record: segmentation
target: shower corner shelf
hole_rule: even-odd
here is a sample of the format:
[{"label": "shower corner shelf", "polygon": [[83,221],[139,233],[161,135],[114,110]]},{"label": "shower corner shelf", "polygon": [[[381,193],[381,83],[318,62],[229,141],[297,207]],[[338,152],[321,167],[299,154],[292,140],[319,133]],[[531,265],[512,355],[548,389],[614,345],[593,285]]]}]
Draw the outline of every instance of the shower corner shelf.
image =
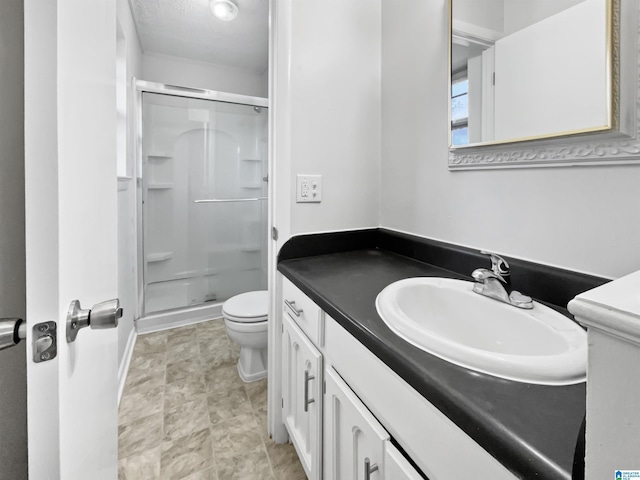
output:
[{"label": "shower corner shelf", "polygon": [[259,245],[246,245],[241,247],[241,250],[245,252],[252,252],[259,251],[261,250],[261,246]]},{"label": "shower corner shelf", "polygon": [[146,187],[150,190],[165,190],[174,188],[172,183],[153,183],[155,184],[150,184]]},{"label": "shower corner shelf", "polygon": [[261,189],[263,185],[260,183],[245,183],[240,185],[240,187],[244,189]]},{"label": "shower corner shelf", "polygon": [[168,251],[170,252],[163,252],[151,253],[146,256],[147,263],[159,262],[168,260],[172,258],[173,254],[173,252]]},{"label": "shower corner shelf", "polygon": [[160,153],[156,154],[148,154],[147,157],[148,159],[159,160],[164,160],[173,158],[173,155],[171,155],[167,153]]},{"label": "shower corner shelf", "polygon": [[256,158],[243,158],[242,161],[251,162],[262,162],[262,159]]}]

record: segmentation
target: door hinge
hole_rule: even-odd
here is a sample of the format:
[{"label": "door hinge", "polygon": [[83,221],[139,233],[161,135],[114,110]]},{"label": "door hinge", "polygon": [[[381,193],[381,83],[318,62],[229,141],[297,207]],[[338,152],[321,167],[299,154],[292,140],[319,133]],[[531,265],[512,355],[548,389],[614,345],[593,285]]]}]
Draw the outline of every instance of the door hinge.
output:
[{"label": "door hinge", "polygon": [[281,407],[284,408],[284,401],[282,397],[281,400]]},{"label": "door hinge", "polygon": [[327,394],[326,393],[326,380],[323,380],[323,395]]},{"label": "door hinge", "polygon": [[496,75],[494,71],[492,74],[492,85],[495,86]]},{"label": "door hinge", "polygon": [[276,227],[274,225],[272,228],[272,239],[275,241],[279,240],[278,239],[278,231]]}]

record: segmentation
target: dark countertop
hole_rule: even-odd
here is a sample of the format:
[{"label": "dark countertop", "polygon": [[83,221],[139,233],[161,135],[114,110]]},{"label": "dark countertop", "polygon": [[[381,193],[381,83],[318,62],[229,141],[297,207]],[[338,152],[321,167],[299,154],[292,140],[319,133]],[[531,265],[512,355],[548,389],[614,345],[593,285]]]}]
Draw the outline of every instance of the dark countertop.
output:
[{"label": "dark countertop", "polygon": [[[389,284],[404,278],[419,276],[437,276],[470,280],[456,273],[386,251],[374,248],[280,261],[278,270],[311,298],[322,309],[486,450],[517,476],[524,479],[570,479],[577,440],[585,413],[585,383],[568,386],[542,386],[505,380],[459,367],[414,347],[393,333],[385,324],[376,311],[375,300],[379,292]],[[566,309],[553,307],[567,315]]]}]

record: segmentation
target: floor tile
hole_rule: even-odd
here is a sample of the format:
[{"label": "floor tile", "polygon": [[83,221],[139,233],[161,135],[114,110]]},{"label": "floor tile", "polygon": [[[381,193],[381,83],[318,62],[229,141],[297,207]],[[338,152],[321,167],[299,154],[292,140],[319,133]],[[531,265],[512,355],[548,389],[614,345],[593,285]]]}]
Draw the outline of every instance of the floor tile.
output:
[{"label": "floor tile", "polygon": [[203,363],[208,365],[209,367],[214,368],[227,365],[236,365],[237,362],[229,345],[213,345],[203,346],[201,343],[200,349]]},{"label": "floor tile", "polygon": [[267,436],[267,380],[245,384],[239,377],[237,370],[238,346],[229,340],[222,319],[186,327],[138,336],[119,411],[119,480],[222,480],[226,479],[261,480],[304,480],[304,472],[291,445],[275,445]]},{"label": "floor tile", "polygon": [[245,390],[243,387],[237,387],[224,392],[214,392],[208,394],[209,416],[212,424],[213,424],[241,415],[248,414],[252,414],[252,407]]},{"label": "floor tile", "polygon": [[174,440],[196,432],[210,424],[209,416],[209,412],[206,395],[203,394],[196,397],[191,401],[164,411],[164,427],[163,431],[165,440]]},{"label": "floor tile", "polygon": [[239,455],[217,459],[217,466],[218,478],[221,480],[262,480],[273,479],[273,475],[270,463],[263,446],[258,447],[246,451]]},{"label": "floor tile", "polygon": [[169,331],[167,337],[167,349],[171,349],[178,345],[186,343],[191,344],[197,343],[196,326],[190,326],[188,327],[178,328]]},{"label": "floor tile", "polygon": [[215,468],[209,468],[207,469],[184,478],[184,480],[218,480],[217,472]]},{"label": "floor tile", "polygon": [[239,377],[236,365],[227,365],[216,368],[211,367],[205,364],[204,371],[205,389],[210,392],[221,392],[223,393],[237,387],[244,387],[244,383]]},{"label": "floor tile", "polygon": [[129,423],[119,426],[118,440],[119,458],[124,458],[151,449],[160,445],[162,441],[163,417],[163,413],[157,413],[152,415],[146,416],[135,420]]},{"label": "floor tile", "polygon": [[162,367],[166,365],[167,359],[167,353],[165,349],[161,352],[145,352],[134,356],[131,361],[130,368],[132,369],[147,370],[154,369],[158,367]]},{"label": "floor tile", "polygon": [[128,372],[123,393],[125,396],[131,393],[137,393],[147,391],[155,388],[164,385],[165,379],[166,367],[162,365],[154,368],[130,368]]},{"label": "floor tile", "polygon": [[119,409],[119,424],[122,425],[143,417],[153,414],[162,412],[164,405],[164,385],[160,385],[149,389],[145,389],[134,392],[130,392],[122,397]]},{"label": "floor tile", "polygon": [[160,480],[160,465],[161,447],[156,448],[123,458],[119,459],[118,466],[118,480]]},{"label": "floor tile", "polygon": [[161,352],[166,351],[167,331],[153,333],[140,335],[137,337],[134,349],[134,354],[137,355],[142,353]]},{"label": "floor tile", "polygon": [[211,443],[210,430],[207,428],[188,436],[163,443],[161,457],[161,475],[164,480],[176,480],[181,479],[195,472],[199,472],[205,470],[214,466]]},{"label": "floor tile", "polygon": [[211,433],[213,444],[213,448],[217,462],[224,458],[230,458],[238,455],[239,452],[247,452],[263,445],[262,439],[257,430],[257,425],[252,414],[246,414],[234,417],[216,424],[211,427]]},{"label": "floor tile", "polygon": [[246,389],[253,408],[258,408],[262,406],[267,405],[267,378],[261,380],[245,384]]},{"label": "floor tile", "polygon": [[276,444],[271,441],[267,441],[266,444],[267,453],[275,476],[277,480],[306,480],[306,474],[298,458],[295,448],[292,444]]},{"label": "floor tile", "polygon": [[204,343],[212,341],[227,341],[226,329],[222,320],[221,319],[209,322],[205,322],[198,324],[197,331],[197,335],[199,342]]},{"label": "floor tile", "polygon": [[206,394],[206,391],[204,385],[204,378],[202,374],[198,373],[196,374],[192,374],[176,379],[172,382],[165,385],[164,396],[164,408],[167,409],[181,405],[193,400],[197,397]]},{"label": "floor tile", "polygon": [[268,409],[266,404],[257,408],[253,409],[254,416],[256,420],[258,426],[258,430],[264,441],[265,440],[269,440],[269,437],[267,429],[267,421]]},{"label": "floor tile", "polygon": [[197,342],[191,343],[179,343],[167,348],[166,358],[167,363],[175,363],[179,362],[183,360],[198,360],[200,357],[200,350],[199,346]]},{"label": "floor tile", "polygon": [[166,382],[169,383],[182,379],[194,374],[197,375],[201,373],[202,369],[199,359],[188,359],[186,360],[180,360],[175,363],[168,363],[166,373]]}]

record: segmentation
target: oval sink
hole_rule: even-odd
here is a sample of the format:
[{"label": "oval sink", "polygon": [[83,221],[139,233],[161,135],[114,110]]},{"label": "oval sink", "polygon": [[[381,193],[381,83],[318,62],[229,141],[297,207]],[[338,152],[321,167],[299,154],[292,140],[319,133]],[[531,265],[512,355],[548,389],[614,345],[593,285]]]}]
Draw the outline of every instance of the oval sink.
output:
[{"label": "oval sink", "polygon": [[406,341],[427,352],[453,363],[476,371],[511,380],[544,385],[568,385],[586,381],[587,340],[586,332],[569,318],[537,302],[532,310],[523,310],[473,292],[473,282],[435,277],[420,277],[401,280],[386,287],[377,297],[376,306],[378,313],[389,328]]}]

